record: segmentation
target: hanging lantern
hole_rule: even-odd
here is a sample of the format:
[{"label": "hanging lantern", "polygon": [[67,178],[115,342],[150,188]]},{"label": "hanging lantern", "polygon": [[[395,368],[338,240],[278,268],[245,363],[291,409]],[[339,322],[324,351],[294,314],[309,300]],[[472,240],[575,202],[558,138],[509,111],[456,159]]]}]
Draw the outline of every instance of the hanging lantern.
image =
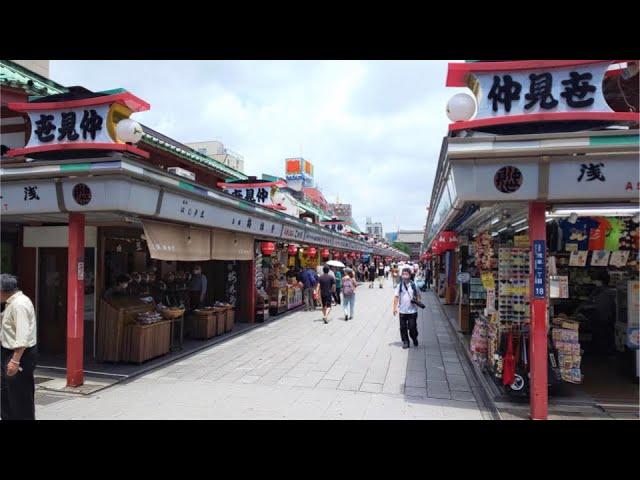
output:
[{"label": "hanging lantern", "polygon": [[314,247],[309,247],[307,251],[307,256],[310,257],[315,257],[317,254],[317,249]]},{"label": "hanging lantern", "polygon": [[455,249],[458,244],[458,240],[455,232],[451,231],[444,231],[439,234],[437,241],[441,246],[442,251],[446,251]]},{"label": "hanging lantern", "polygon": [[261,245],[261,251],[263,255],[271,256],[275,251],[276,249],[275,243],[271,242],[262,242]]},{"label": "hanging lantern", "polygon": [[288,248],[288,253],[291,257],[292,256],[296,255],[298,248],[294,245],[289,245]]},{"label": "hanging lantern", "polygon": [[324,247],[321,251],[321,255],[323,259],[327,259],[330,255],[330,253],[329,249],[325,248]]}]

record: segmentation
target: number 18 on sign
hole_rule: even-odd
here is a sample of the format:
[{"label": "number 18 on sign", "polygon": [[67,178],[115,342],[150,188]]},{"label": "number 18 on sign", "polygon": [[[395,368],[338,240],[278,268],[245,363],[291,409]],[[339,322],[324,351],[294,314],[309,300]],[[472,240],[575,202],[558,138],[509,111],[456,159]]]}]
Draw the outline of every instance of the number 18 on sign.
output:
[{"label": "number 18 on sign", "polygon": [[533,267],[534,287],[534,298],[545,298],[546,294],[545,272],[546,268],[546,260],[545,256],[546,246],[544,240],[534,240],[534,252],[533,259],[534,263]]}]

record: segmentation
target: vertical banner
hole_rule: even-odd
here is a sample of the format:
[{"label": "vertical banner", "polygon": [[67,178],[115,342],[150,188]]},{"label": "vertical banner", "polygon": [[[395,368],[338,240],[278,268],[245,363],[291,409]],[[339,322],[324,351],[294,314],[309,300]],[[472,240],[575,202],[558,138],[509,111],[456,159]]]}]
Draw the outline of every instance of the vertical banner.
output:
[{"label": "vertical banner", "polygon": [[534,298],[544,299],[546,296],[546,288],[545,277],[546,263],[545,256],[546,246],[544,240],[534,240],[534,246],[533,259],[534,263],[533,267],[534,277]]}]

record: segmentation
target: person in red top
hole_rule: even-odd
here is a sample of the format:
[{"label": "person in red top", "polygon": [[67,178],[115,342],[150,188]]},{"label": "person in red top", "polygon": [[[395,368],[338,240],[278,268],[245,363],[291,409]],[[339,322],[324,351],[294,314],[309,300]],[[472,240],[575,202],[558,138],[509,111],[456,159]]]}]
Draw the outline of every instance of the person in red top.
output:
[{"label": "person in red top", "polygon": [[588,250],[605,250],[605,239],[607,234],[612,227],[605,217],[597,217],[593,219],[598,222],[598,226],[591,229],[589,235]]}]

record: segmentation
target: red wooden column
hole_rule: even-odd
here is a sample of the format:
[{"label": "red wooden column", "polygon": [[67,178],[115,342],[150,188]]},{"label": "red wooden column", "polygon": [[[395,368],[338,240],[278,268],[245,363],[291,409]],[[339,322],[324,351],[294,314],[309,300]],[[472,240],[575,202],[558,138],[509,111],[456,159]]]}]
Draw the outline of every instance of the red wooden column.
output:
[{"label": "red wooden column", "polygon": [[67,386],[76,387],[83,384],[83,360],[84,294],[84,252],[85,244],[84,235],[85,219],[84,214],[70,213],[69,218],[68,245],[68,274],[67,297]]},{"label": "red wooden column", "polygon": [[548,412],[547,327],[547,305],[546,286],[542,285],[545,291],[542,298],[536,298],[536,286],[534,280],[535,254],[535,241],[543,241],[544,269],[543,283],[546,282],[546,240],[545,203],[537,202],[530,202],[528,219],[531,248],[531,264],[530,290],[531,300],[530,304],[531,312],[530,355],[530,415],[532,420],[546,420]]}]

